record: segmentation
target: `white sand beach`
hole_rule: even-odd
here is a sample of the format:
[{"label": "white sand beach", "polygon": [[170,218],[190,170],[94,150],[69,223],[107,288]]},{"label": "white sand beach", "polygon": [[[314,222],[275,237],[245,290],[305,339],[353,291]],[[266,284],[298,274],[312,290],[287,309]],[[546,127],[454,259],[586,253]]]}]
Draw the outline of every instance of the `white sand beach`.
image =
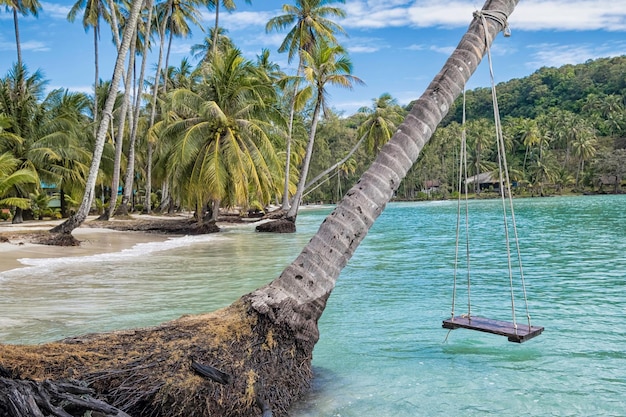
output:
[{"label": "white sand beach", "polygon": [[[103,228],[80,227],[72,232],[73,236],[81,242],[80,246],[70,247],[40,245],[24,242],[14,239],[7,243],[0,243],[0,272],[6,271],[24,266],[19,259],[32,258],[47,258],[84,256],[101,253],[107,253],[118,252],[132,247],[139,243],[165,241],[169,236],[161,234],[131,231],[119,231]],[[8,222],[0,222],[0,234],[44,230],[49,230],[61,221],[27,221],[21,224],[13,225]]]}]

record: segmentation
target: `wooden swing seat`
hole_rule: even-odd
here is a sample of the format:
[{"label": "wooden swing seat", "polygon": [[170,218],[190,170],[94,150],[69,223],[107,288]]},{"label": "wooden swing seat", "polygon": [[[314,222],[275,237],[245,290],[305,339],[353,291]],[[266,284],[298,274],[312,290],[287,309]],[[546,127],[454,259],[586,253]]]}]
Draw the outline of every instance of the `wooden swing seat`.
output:
[{"label": "wooden swing seat", "polygon": [[498,335],[507,336],[509,342],[521,343],[540,335],[543,331],[545,327],[534,326],[530,326],[522,324],[517,324],[516,330],[514,323],[474,316],[470,317],[462,316],[457,316],[443,321],[443,328],[454,330],[458,328],[462,328],[490,333]]}]

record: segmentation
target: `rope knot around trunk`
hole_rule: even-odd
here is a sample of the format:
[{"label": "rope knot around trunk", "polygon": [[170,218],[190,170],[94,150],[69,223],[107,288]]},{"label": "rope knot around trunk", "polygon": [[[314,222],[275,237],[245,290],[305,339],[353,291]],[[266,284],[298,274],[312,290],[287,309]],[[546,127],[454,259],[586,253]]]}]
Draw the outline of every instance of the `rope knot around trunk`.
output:
[{"label": "rope knot around trunk", "polygon": [[511,31],[508,22],[507,16],[504,12],[497,10],[478,10],[473,13],[474,18],[481,19],[481,20],[487,18],[492,20],[496,22],[501,25],[504,37],[511,37]]}]

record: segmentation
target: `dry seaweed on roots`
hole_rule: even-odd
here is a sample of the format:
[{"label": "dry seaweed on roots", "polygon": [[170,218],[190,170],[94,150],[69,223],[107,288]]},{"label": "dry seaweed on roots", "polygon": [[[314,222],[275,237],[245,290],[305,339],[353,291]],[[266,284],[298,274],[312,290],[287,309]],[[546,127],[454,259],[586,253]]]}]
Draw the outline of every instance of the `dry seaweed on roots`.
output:
[{"label": "dry seaweed on roots", "polygon": [[[312,375],[310,366],[313,344],[296,340],[291,330],[277,325],[251,308],[242,300],[226,308],[209,314],[182,317],[156,327],[91,335],[33,346],[0,345],[0,356],[3,366],[12,372],[41,383],[46,380],[57,381],[68,378],[74,378],[85,382],[95,393],[95,397],[135,417],[214,416],[286,416],[288,407],[308,389]],[[217,370],[229,376],[226,384],[198,374],[192,366],[192,361]]]}]

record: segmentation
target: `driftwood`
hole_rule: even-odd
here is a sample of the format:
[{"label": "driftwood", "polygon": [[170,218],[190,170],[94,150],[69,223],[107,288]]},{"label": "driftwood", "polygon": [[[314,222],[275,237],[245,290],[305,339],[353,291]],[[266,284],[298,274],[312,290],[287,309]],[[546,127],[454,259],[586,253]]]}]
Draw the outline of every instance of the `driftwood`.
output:
[{"label": "driftwood", "polygon": [[209,365],[202,364],[192,359],[191,365],[192,369],[202,376],[219,383],[225,385],[229,384],[233,378],[228,374],[223,372],[216,368]]},{"label": "driftwood", "polygon": [[52,380],[35,381],[27,379],[21,379],[5,371],[3,376],[0,376],[0,414],[4,417],[42,417],[46,416],[69,417],[82,417],[88,412],[98,412],[100,417],[130,417],[126,413],[115,407],[94,397],[95,392],[79,381],[69,380],[50,381]]},{"label": "driftwood", "polygon": [[176,218],[172,219],[147,220],[141,219],[127,221],[123,220],[109,221],[99,221],[97,220],[84,223],[83,226],[99,228],[106,228],[114,230],[127,231],[139,231],[151,233],[168,234],[197,235],[202,234],[217,233],[221,229],[213,222],[205,222],[199,223],[193,219],[185,219]]}]

